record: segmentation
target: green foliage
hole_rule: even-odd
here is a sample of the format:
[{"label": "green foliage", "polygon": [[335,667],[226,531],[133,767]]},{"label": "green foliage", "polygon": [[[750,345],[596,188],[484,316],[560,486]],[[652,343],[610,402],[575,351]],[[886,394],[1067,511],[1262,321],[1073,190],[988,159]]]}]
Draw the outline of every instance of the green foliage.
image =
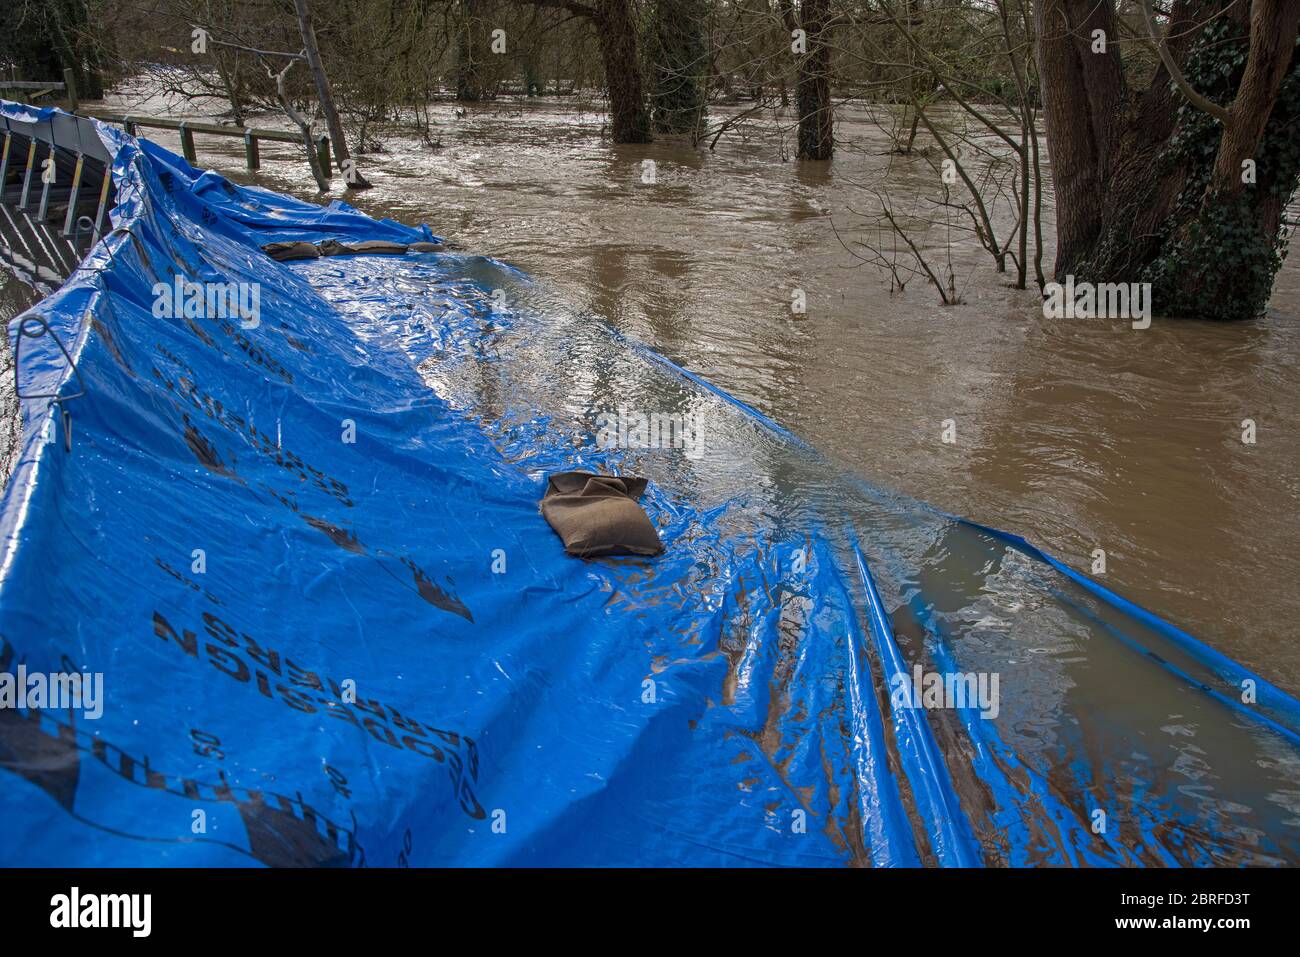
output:
[{"label": "green foliage", "polygon": [[1162,254],[1145,269],[1141,279],[1152,283],[1153,298],[1162,313],[1226,321],[1251,318],[1263,311],[1271,292],[1274,277],[1282,263],[1282,240],[1270,240],[1261,233],[1251,197],[1239,193],[1234,196],[1208,196],[1200,215],[1188,222],[1162,250]]},{"label": "green foliage", "polygon": [[[1178,167],[1186,171],[1185,186],[1161,229],[1164,239],[1159,255],[1143,270],[1140,279],[1152,283],[1154,300],[1161,312],[1222,320],[1254,318],[1264,310],[1285,255],[1287,234],[1283,226],[1270,236],[1258,223],[1261,204],[1288,202],[1300,178],[1300,56],[1296,56],[1275,103],[1256,157],[1256,182],[1231,195],[1210,192],[1210,184],[1222,134],[1221,124],[1189,104],[1180,106],[1177,125],[1159,163],[1162,175],[1171,175]],[[1249,47],[1247,34],[1224,17],[1206,26],[1183,70],[1190,85],[1218,103],[1232,102],[1244,68]]]}]

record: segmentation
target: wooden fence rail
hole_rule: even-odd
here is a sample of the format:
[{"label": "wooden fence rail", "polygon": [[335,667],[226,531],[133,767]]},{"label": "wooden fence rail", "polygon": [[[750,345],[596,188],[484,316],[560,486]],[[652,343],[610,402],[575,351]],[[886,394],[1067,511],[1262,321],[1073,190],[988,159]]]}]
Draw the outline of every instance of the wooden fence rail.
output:
[{"label": "wooden fence rail", "polygon": [[[180,132],[183,154],[188,162],[197,163],[197,156],[193,137],[195,133],[240,138],[244,139],[246,165],[249,170],[257,170],[260,165],[259,141],[264,140],[302,145],[302,136],[296,132],[222,125],[208,122],[130,114],[97,111],[86,115],[98,120],[122,125],[128,134],[135,135],[139,127],[174,130]],[[331,160],[329,135],[321,134],[316,141],[317,154],[322,168],[327,176],[331,175]]]},{"label": "wooden fence rail", "polygon": [[78,108],[77,91],[74,72],[70,68],[63,71],[64,81],[25,81],[0,79],[0,93],[7,90],[30,91],[27,95],[29,99],[36,99],[41,96],[61,91],[66,91],[66,98],[68,105],[68,111],[75,113]]},{"label": "wooden fence rail", "polygon": [[[139,127],[174,130],[179,132],[184,156],[192,164],[198,163],[194,139],[194,133],[240,138],[244,139],[246,167],[256,171],[260,166],[259,142],[264,140],[302,145],[302,135],[296,132],[223,125],[208,122],[95,110],[77,115],[122,125],[128,134],[135,135]],[[66,90],[69,112],[76,114],[78,109],[75,79],[71,70],[64,70],[64,82],[6,80],[0,77],[0,92],[19,91],[25,94],[21,99],[34,100],[44,95]],[[320,166],[326,177],[332,177],[331,147],[328,134],[321,134],[316,138],[315,147]]]}]

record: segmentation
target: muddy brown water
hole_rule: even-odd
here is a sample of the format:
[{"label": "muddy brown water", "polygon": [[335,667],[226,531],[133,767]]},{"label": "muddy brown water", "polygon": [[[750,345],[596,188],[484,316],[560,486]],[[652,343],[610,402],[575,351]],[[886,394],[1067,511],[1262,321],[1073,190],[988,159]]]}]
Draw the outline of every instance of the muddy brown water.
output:
[{"label": "muddy brown water", "polygon": [[[467,248],[521,266],[573,304],[607,321],[772,417],[866,479],[1024,537],[1079,569],[1090,570],[1096,548],[1107,554],[1103,583],[1179,624],[1293,693],[1300,692],[1300,442],[1300,268],[1290,263],[1281,271],[1267,316],[1245,325],[1159,320],[1142,331],[1119,319],[1044,319],[1037,292],[1015,291],[970,238],[954,228],[953,269],[962,304],[945,307],[919,277],[898,293],[881,272],[857,262],[844,244],[879,239],[872,223],[880,189],[905,216],[922,214],[938,196],[938,175],[923,157],[890,155],[888,134],[864,108],[845,109],[839,123],[840,153],[828,164],[802,164],[782,159],[791,148],[788,122],[766,117],[721,140],[713,152],[676,143],[617,148],[604,139],[601,113],[580,106],[503,104],[437,111],[440,149],[396,133],[382,133],[386,151],[365,156],[362,167],[375,188],[345,198],[371,215],[425,223]],[[235,179],[316,199],[305,162],[287,145],[263,143],[261,172],[244,171],[241,141],[198,137],[199,162]],[[946,228],[924,234],[925,253],[944,261]],[[24,303],[10,280],[0,307],[9,319]],[[790,310],[795,288],[806,293],[806,314]],[[154,130],[155,140],[179,152],[176,135]],[[1245,419],[1255,422],[1255,443],[1242,442]],[[945,419],[955,423],[956,443],[942,441]],[[644,183],[645,160],[654,160],[655,183]],[[1046,234],[1052,237],[1049,189]],[[346,196],[337,178],[331,196]]]}]

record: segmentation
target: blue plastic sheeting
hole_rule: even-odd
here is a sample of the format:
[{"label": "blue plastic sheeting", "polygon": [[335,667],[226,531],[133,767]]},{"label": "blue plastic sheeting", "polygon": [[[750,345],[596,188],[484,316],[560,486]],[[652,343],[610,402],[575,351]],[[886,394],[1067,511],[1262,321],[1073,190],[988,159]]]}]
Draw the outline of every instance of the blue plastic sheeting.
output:
[{"label": "blue plastic sheeting", "polygon": [[[72,449],[48,399],[25,402],[24,448],[0,509],[0,671],[103,673],[102,717],[30,706],[0,709],[0,863],[43,865],[1010,865],[1296,863],[1300,806],[1297,702],[1187,635],[1017,540],[839,475],[792,435],[679,367],[566,306],[508,265],[451,252],[272,262],[259,247],[280,240],[434,240],[430,231],[371,219],[338,202],[324,209],[202,173],[160,147],[101,127],[115,158],[116,226],[63,289],[33,309],[71,351],[76,377],[49,336],[22,341],[23,393],[71,393]],[[645,503],[668,548],[657,559],[570,559],[537,510],[548,472],[577,468],[635,472],[653,479]],[[704,448],[599,449],[597,416],[619,408],[698,416]],[[261,321],[154,315],[155,284],[258,283]],[[998,707],[908,708],[897,692],[915,669],[999,677]]]}]

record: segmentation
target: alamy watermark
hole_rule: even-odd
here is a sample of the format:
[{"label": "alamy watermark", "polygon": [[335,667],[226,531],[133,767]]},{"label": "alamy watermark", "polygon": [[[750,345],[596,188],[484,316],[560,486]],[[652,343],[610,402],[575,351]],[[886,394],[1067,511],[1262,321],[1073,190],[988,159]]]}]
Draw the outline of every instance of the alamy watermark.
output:
[{"label": "alamy watermark", "polygon": [[25,665],[19,665],[15,672],[0,671],[0,709],[80,711],[84,718],[92,720],[100,718],[103,712],[103,673],[55,672],[51,673],[29,672]]},{"label": "alamy watermark", "polygon": [[107,894],[83,893],[74,885],[67,894],[56,894],[51,899],[50,927],[58,929],[97,928],[122,928],[131,930],[134,937],[140,938],[151,936],[151,893]]},{"label": "alamy watermark", "polygon": [[1131,319],[1133,329],[1147,329],[1151,323],[1151,283],[1104,283],[1076,282],[1073,275],[1067,275],[1065,283],[1049,282],[1044,288],[1043,314],[1045,318],[1114,318]]},{"label": "alamy watermark", "polygon": [[617,448],[630,449],[681,449],[688,459],[697,460],[704,455],[704,441],[702,417],[695,413],[662,412],[644,413],[620,405],[616,412],[602,412],[597,415],[597,447],[602,450]]},{"label": "alamy watermark", "polygon": [[213,282],[197,283],[188,281],[178,273],[172,283],[158,282],[151,288],[154,299],[152,313],[155,318],[188,318],[237,319],[245,330],[256,328],[260,323],[260,282]]},{"label": "alamy watermark", "polygon": [[918,663],[910,676],[901,672],[891,679],[891,707],[895,709],[906,708],[947,709],[972,708],[978,710],[982,718],[993,719],[1000,713],[999,676],[997,672],[942,673],[925,671]]}]

